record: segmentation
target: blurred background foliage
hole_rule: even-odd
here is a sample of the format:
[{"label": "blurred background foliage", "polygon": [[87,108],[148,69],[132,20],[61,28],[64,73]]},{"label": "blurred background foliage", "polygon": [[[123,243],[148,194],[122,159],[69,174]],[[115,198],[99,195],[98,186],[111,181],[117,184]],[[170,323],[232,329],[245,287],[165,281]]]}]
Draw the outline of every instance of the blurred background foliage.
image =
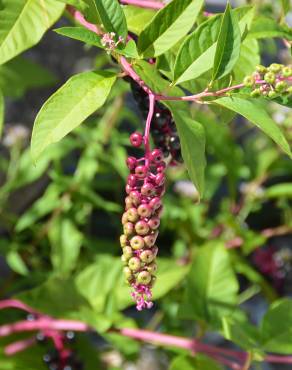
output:
[{"label": "blurred background foliage", "polygon": [[[291,340],[289,346],[269,342],[265,330],[255,328],[270,304],[277,301],[286,312],[291,311],[291,301],[283,298],[291,295],[292,279],[292,162],[265,136],[242,119],[234,119],[225,111],[214,112],[207,108],[194,106],[194,113],[205,126],[207,137],[208,166],[206,172],[206,192],[201,204],[197,202],[198,195],[183,166],[168,168],[167,192],[164,201],[165,208],[159,239],[158,279],[154,290],[155,310],[136,314],[121,274],[120,249],[118,240],[127,169],[125,164],[129,132],[142,127],[143,121],[130,92],[130,85],[121,79],[115,86],[106,105],[60,143],[51,147],[36,166],[32,165],[28,146],[33,118],[44,100],[72,74],[92,68],[116,68],[110,57],[49,31],[39,45],[10,61],[0,66],[0,86],[5,96],[5,122],[0,147],[0,298],[15,296],[39,310],[56,317],[80,319],[95,327],[100,336],[77,335],[73,345],[87,369],[165,369],[172,361],[171,370],[188,369],[176,350],[155,349],[107,332],[109,327],[145,327],[179,335],[205,337],[209,342],[231,346],[224,337],[232,340],[244,349],[255,348],[250,343],[257,340],[259,348],[282,353],[292,353]],[[21,354],[8,359],[1,352],[7,340],[0,340],[0,369],[45,369],[42,359],[45,349],[41,346],[36,346]],[[259,40],[261,63],[291,63],[291,52],[277,39]],[[271,103],[268,111],[292,145],[292,112],[287,108]],[[259,1],[261,13],[281,19],[283,12],[280,1]],[[241,60],[242,76],[249,73],[259,61],[259,55],[246,52],[247,61]],[[200,357],[189,368],[218,369],[214,363]],[[281,310],[269,308],[274,321],[291,323]],[[5,311],[0,317],[1,323],[21,318],[23,314]],[[231,311],[233,319],[225,322],[225,331],[221,329],[221,318]],[[69,21],[64,18],[58,22],[58,26],[66,25]],[[275,327],[269,329],[271,338],[278,331]],[[211,6],[209,11],[223,11],[220,7]],[[238,322],[243,332],[238,334]],[[292,337],[287,333],[286,340]]]}]

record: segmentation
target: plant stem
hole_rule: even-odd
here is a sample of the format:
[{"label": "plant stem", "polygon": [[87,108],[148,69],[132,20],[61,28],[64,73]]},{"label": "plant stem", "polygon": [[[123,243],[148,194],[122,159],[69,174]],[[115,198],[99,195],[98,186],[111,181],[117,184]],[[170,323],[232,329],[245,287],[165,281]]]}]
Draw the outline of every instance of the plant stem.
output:
[{"label": "plant stem", "polygon": [[164,4],[160,2],[144,0],[120,0],[120,1],[122,4],[138,6],[139,7],[153,9],[160,9],[164,7]]},{"label": "plant stem", "polygon": [[153,116],[154,112],[155,100],[155,96],[151,93],[148,95],[149,99],[149,108],[148,115],[146,120],[144,136],[145,154],[146,161],[146,165],[147,167],[149,163],[150,145],[150,131],[151,123]]}]

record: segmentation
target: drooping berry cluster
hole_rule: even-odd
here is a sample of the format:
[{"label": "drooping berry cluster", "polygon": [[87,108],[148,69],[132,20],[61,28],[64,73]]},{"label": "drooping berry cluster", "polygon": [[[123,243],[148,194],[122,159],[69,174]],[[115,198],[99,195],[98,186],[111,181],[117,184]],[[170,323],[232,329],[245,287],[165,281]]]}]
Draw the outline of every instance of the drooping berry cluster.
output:
[{"label": "drooping berry cluster", "polygon": [[[165,177],[164,173],[166,165],[163,160],[163,155],[160,149],[154,149],[145,157],[138,159],[134,157],[128,157],[127,161],[127,165],[130,171],[127,181],[126,190],[127,196],[125,200],[125,211],[122,216],[123,232],[120,238],[120,243],[123,251],[122,260],[124,264],[124,273],[127,283],[133,288],[132,297],[136,302],[136,306],[138,310],[152,307],[151,296],[152,298],[151,289],[155,280],[155,274],[157,267],[155,260],[158,250],[155,244],[158,234],[158,230],[162,208],[161,198],[165,191]],[[143,136],[139,133],[133,133],[130,137],[131,144],[135,147],[139,147],[143,141]]]},{"label": "drooping berry cluster", "polygon": [[[292,67],[274,63],[267,67],[260,65],[256,66],[256,71],[250,76],[245,77],[243,82],[245,86],[254,88],[253,89],[250,94],[253,97],[257,97],[262,95],[273,99],[279,96],[285,96],[292,95]],[[257,84],[260,80],[260,86]]]},{"label": "drooping berry cluster", "polygon": [[[171,113],[165,106],[158,102],[155,106],[154,116],[153,116],[151,133],[155,147],[159,148],[162,151],[164,158],[170,158],[170,163],[173,165],[180,163],[182,163],[181,148],[180,142],[174,120],[173,119]],[[132,83],[131,86],[134,97],[142,114],[144,119],[146,119],[148,111],[148,107],[149,103],[148,96],[141,87],[134,83]]]}]

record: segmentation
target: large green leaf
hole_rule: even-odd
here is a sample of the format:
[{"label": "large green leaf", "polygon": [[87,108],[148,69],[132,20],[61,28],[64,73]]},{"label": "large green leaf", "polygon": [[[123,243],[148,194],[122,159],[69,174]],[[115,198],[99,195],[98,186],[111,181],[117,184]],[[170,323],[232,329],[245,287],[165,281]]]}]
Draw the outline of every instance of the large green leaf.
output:
[{"label": "large green leaf", "polygon": [[73,271],[76,266],[78,259],[83,239],[83,235],[76,227],[73,222],[69,219],[63,218],[56,218],[52,224],[48,234],[51,246],[51,259],[54,270],[58,275],[66,277]]},{"label": "large green leaf", "polygon": [[249,38],[254,38],[258,39],[263,38],[284,38],[292,41],[292,29],[280,23],[275,19],[264,16],[257,16],[254,20],[252,24],[251,28],[247,36]]},{"label": "large green leaf", "polygon": [[3,128],[4,118],[4,108],[5,110],[4,102],[5,104],[3,94],[1,90],[0,91],[0,138],[2,133]]},{"label": "large green leaf", "polygon": [[[222,15],[217,15],[212,17],[203,23],[192,33],[187,37],[181,46],[176,59],[174,69],[174,82],[177,84],[197,78],[209,70],[213,67],[217,44],[218,36],[222,19]],[[243,35],[250,24],[253,14],[253,8],[249,7],[243,7],[230,11],[238,17],[241,36]]]},{"label": "large green leaf", "polygon": [[240,52],[241,39],[240,30],[236,13],[232,12],[229,3],[228,3],[223,17],[221,22],[214,60],[214,63],[212,80],[220,79],[230,72],[239,58]]},{"label": "large green leaf", "polygon": [[192,267],[188,276],[185,298],[180,309],[180,313],[182,317],[199,319],[215,325],[221,322],[221,317],[230,315],[234,311],[237,300],[238,283],[234,272],[232,268],[230,259],[224,245],[214,242],[201,248],[196,255]]},{"label": "large green leaf", "polygon": [[170,365],[169,370],[219,370],[223,368],[220,365],[210,358],[201,354],[196,354],[196,356],[194,357],[187,356],[181,355],[177,357],[172,361]]},{"label": "large green leaf", "polygon": [[255,39],[245,39],[241,45],[240,54],[239,58],[233,69],[232,73],[234,78],[233,82],[234,84],[242,82],[245,76],[251,75],[254,71],[256,65],[260,64],[260,57],[258,41]]},{"label": "large green leaf", "polygon": [[46,30],[52,26],[61,15],[64,9],[65,5],[54,0],[3,0],[0,12],[0,22],[1,26],[0,31],[0,65],[11,59],[25,50],[34,45],[41,39]]},{"label": "large green leaf", "polygon": [[150,9],[146,9],[138,7],[132,6],[124,6],[123,9],[126,18],[127,24],[129,31],[130,31],[138,35],[141,33],[145,24],[149,23],[156,13],[154,10]]},{"label": "large green leaf", "polygon": [[246,97],[237,96],[233,95],[232,97],[226,97],[220,98],[216,100],[216,104],[224,107],[234,111],[240,114],[250,121],[260,129],[280,146],[285,153],[292,157],[292,154],[288,143],[280,129],[274,122],[270,117],[267,112],[267,108],[265,102],[261,100],[257,100]]},{"label": "large green leaf", "polygon": [[261,343],[264,349],[268,351],[284,354],[292,354],[292,300],[288,299],[283,299],[272,304],[268,311],[265,315],[262,321],[261,326]]},{"label": "large green leaf", "polygon": [[69,5],[70,5],[79,10],[82,12],[85,12],[88,8],[88,6],[85,1],[81,0],[55,0]]},{"label": "large green leaf", "polygon": [[43,87],[50,86],[56,82],[56,78],[51,72],[44,68],[42,66],[20,56],[19,56],[6,63],[0,66],[0,86],[5,96],[14,97],[20,97],[27,89]]},{"label": "large green leaf", "polygon": [[107,72],[85,72],[74,76],[67,81],[59,90],[48,99],[39,112],[36,118],[33,129],[31,145],[32,158],[36,160],[44,150],[49,145],[60,140],[81,123],[91,114],[103,105],[107,97],[116,78],[114,74]]},{"label": "large green leaf", "polygon": [[180,139],[181,145],[182,155],[190,177],[192,181],[196,187],[200,195],[202,195],[204,190],[204,173],[206,164],[205,153],[205,133],[204,128],[200,122],[198,122],[191,117],[187,111],[182,111],[178,109],[175,104],[172,104],[172,114],[175,121],[176,125]]},{"label": "large green leaf", "polygon": [[138,51],[145,58],[155,57],[162,54],[169,49],[175,44],[184,36],[186,35],[196,21],[196,18],[204,2],[203,0],[173,0],[166,6],[159,11],[148,25],[144,29],[141,33],[138,42]]},{"label": "large green leaf", "polygon": [[117,39],[120,35],[125,41],[127,34],[127,25],[125,16],[121,7],[117,0],[95,0],[95,5],[99,15],[101,21],[104,27],[107,32],[114,32]]}]

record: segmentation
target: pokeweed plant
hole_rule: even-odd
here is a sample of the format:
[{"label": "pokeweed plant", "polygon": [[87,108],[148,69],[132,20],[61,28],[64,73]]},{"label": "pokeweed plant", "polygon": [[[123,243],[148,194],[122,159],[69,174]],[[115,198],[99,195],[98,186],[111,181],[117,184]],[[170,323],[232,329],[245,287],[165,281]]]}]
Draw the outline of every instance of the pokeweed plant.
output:
[{"label": "pokeweed plant", "polygon": [[[292,37],[291,29],[285,24],[285,15],[289,10],[289,3],[282,1],[281,22],[267,16],[258,16],[259,9],[251,4],[233,9],[228,3],[223,14],[206,13],[204,0],[172,0],[166,4],[147,0],[47,0],[43,2],[30,1],[3,2],[0,19],[6,19],[0,42],[0,63],[4,64],[38,42],[44,33],[64,13],[75,25],[54,29],[61,36],[66,36],[101,50],[113,60],[112,68],[83,72],[72,77],[50,97],[40,110],[34,124],[31,142],[31,166],[50,161],[58,161],[65,156],[68,145],[70,150],[80,146],[79,141],[70,142],[66,136],[94,113],[113,101],[115,93],[122,95],[121,80],[128,83],[145,122],[143,132],[137,131],[130,134],[131,154],[126,160],[127,169],[125,210],[122,216],[123,233],[120,238],[124,276],[138,310],[153,307],[152,288],[155,294],[157,239],[163,207],[162,198],[165,192],[166,168],[172,169],[183,163],[194,186],[197,201],[204,200],[212,186],[212,181],[205,182],[205,171],[208,175],[205,151],[209,141],[219,148],[228,144],[225,125],[235,113],[243,117],[269,137],[288,158],[292,156],[289,135],[274,122],[269,113],[269,102],[290,108],[292,99],[292,66],[275,63],[265,66],[259,64],[258,39],[279,38],[290,49]],[[117,281],[121,266],[104,256],[100,257],[95,266],[89,266],[78,274],[71,286],[67,280],[62,293],[68,295],[68,303],[58,311],[58,305],[43,313],[40,301],[36,310],[21,302],[41,300],[43,287],[48,290],[47,300],[67,299],[55,291],[58,280],[52,280],[31,292],[19,294],[18,300],[4,300],[0,308],[18,308],[33,315],[18,323],[0,327],[0,336],[26,331],[40,330],[39,341],[44,338],[53,340],[55,355],[49,354],[45,361],[51,369],[73,369],[81,366],[66,348],[66,337],[69,331],[86,331],[97,329],[115,343],[114,334],[181,348],[192,354],[202,353],[208,356],[189,357],[183,354],[172,361],[171,368],[214,369],[224,366],[234,369],[248,369],[253,361],[292,363],[291,354],[291,305],[290,299],[276,301],[264,315],[259,329],[250,324],[244,312],[237,305],[238,282],[230,263],[230,258],[236,264],[238,272],[257,282],[273,301],[276,293],[246,262],[243,255],[228,254],[223,242],[226,224],[232,224],[227,211],[218,230],[213,228],[214,239],[222,234],[223,239],[209,241],[194,257],[191,268],[184,266],[177,271],[177,280],[168,281],[167,270],[156,295],[161,296],[165,285],[167,291],[187,274],[185,290],[179,306],[174,308],[181,318],[198,321],[201,331],[208,325],[223,333],[224,337],[241,346],[245,351],[220,348],[206,344],[197,339],[188,339],[129,328],[118,317],[108,318],[112,310],[125,308],[130,304],[123,284]],[[95,173],[95,165],[91,163],[94,172],[77,173],[77,180],[69,186],[59,175],[57,166],[51,175],[66,188],[45,229],[52,244],[61,243],[70,235],[71,243],[63,248],[69,261],[65,266],[56,251],[51,261],[54,267],[68,278],[71,272],[71,265],[77,262],[82,236],[69,218],[60,219],[59,215],[69,207],[79,192],[82,197],[79,201],[95,202],[99,207],[116,212],[119,205],[98,198],[88,187]],[[257,189],[263,180],[260,172],[252,189],[246,191],[245,208],[233,211],[243,217],[254,204],[253,189]],[[45,207],[44,215],[51,212],[50,204],[56,202],[61,191],[51,185],[40,208]],[[35,337],[6,346],[6,354],[13,354],[34,343]],[[106,127],[95,135],[80,127],[77,136],[89,139],[91,135],[102,142]],[[82,295],[80,287],[96,279],[96,273],[100,284]],[[230,248],[243,246],[247,242],[238,236],[227,243]],[[12,265],[18,262],[18,272],[26,273],[15,251],[9,258]],[[177,223],[178,219],[171,212],[171,201],[166,198],[169,203],[166,221]],[[192,234],[185,223],[182,227],[184,238],[193,243]],[[85,154],[91,155],[96,150],[101,157],[102,148],[94,148],[94,141]],[[249,241],[251,250],[261,243],[261,239]],[[7,188],[12,187],[18,172],[13,172]],[[55,143],[59,142],[60,153],[54,154]],[[125,153],[119,145],[119,153],[110,153],[115,157]],[[3,116],[3,101],[1,93],[0,116]],[[235,171],[231,162],[227,167],[229,173]],[[118,142],[117,133],[112,131],[112,139]],[[198,204],[198,211],[205,212],[204,205]],[[73,213],[76,223],[79,217],[76,208]],[[99,289],[107,296],[99,300]],[[102,280],[110,268],[112,275]],[[265,238],[269,231],[264,230],[260,237]],[[1,200],[6,201],[5,188]],[[198,232],[197,238],[207,239]],[[31,33],[31,24],[36,31]]]}]

